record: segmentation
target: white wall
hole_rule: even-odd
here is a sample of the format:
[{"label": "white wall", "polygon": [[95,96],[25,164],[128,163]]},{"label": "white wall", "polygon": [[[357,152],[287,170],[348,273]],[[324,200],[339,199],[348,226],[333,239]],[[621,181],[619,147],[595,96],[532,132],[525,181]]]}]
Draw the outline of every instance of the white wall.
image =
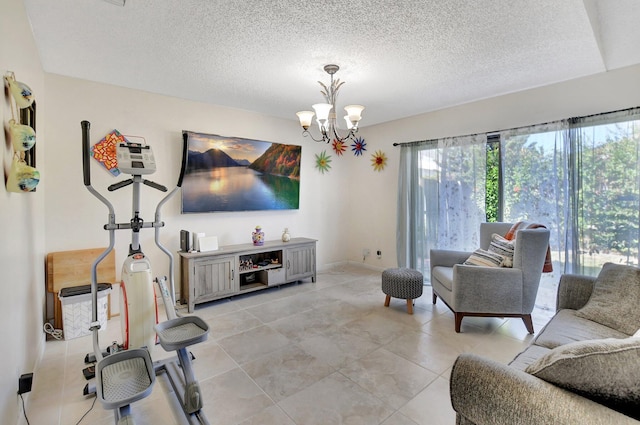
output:
[{"label": "white wall", "polygon": [[[180,210],[180,195],[173,198],[163,209],[163,219],[167,224],[160,235],[163,243],[174,252],[179,251],[179,230],[184,229],[218,237],[220,245],[250,242],[251,233],[256,225],[261,225],[268,239],[279,239],[284,228],[288,227],[291,235],[318,239],[317,262],[320,268],[327,264],[345,261],[346,245],[342,243],[343,231],[349,218],[346,208],[347,195],[342,181],[348,174],[348,166],[335,166],[330,173],[322,175],[315,168],[315,154],[327,147],[302,137],[301,130],[294,120],[282,120],[251,112],[199,103],[55,75],[47,74],[45,80],[49,109],[46,118],[50,148],[46,157],[48,185],[45,197],[48,210],[46,218],[46,252],[106,246],[109,237],[102,227],[107,221],[107,209],[83,187],[81,152],[81,120],[91,121],[91,144],[95,143],[114,128],[126,135],[143,136],[154,149],[158,172],[147,177],[170,188],[175,186],[179,174],[183,130],[249,138],[302,146],[300,210],[194,214],[181,215]],[[117,222],[128,222],[131,217],[131,187],[108,193],[105,187],[127,176],[113,177],[92,159],[92,185],[115,205]],[[156,275],[168,273],[166,257],[153,244],[153,230],[143,230],[141,234],[142,248],[151,259]],[[142,186],[142,216],[147,221],[153,221],[156,204],[165,194]],[[127,252],[131,232],[116,232],[116,264],[121,264]]]},{"label": "white wall", "polygon": [[[22,2],[17,0],[2,0],[0,7],[0,71],[4,77],[6,71],[13,71],[18,80],[28,84],[35,94],[37,105],[37,166],[43,177],[35,193],[8,193],[5,188],[6,177],[11,165],[13,150],[5,135],[8,122],[11,117],[9,95],[3,89],[0,95],[0,121],[4,124],[5,131],[0,132],[0,156],[4,172],[0,192],[0,310],[3,318],[0,348],[0,424],[15,424],[22,414],[19,397],[17,396],[18,378],[21,374],[32,372],[43,348],[44,339],[42,330],[44,297],[44,221],[45,210],[44,197],[47,190],[47,175],[44,157],[47,149],[45,127],[43,117],[46,113],[44,93],[44,76]],[[26,401],[30,395],[25,394]]]},{"label": "white wall", "polygon": [[377,267],[392,267],[396,265],[396,253],[395,246],[397,183],[400,147],[392,147],[393,142],[405,142],[494,131],[605,112],[640,106],[640,66],[634,66],[592,76],[467,104],[370,127],[363,128],[360,133],[367,140],[369,153],[379,149],[385,152],[389,158],[389,167],[379,175],[371,171],[371,167],[363,162],[356,163],[349,178],[353,183],[351,194],[345,200],[349,202],[350,232],[347,257],[351,259],[361,257],[362,248],[369,247],[373,251],[382,246],[383,258],[379,260],[372,256],[366,262]]}]

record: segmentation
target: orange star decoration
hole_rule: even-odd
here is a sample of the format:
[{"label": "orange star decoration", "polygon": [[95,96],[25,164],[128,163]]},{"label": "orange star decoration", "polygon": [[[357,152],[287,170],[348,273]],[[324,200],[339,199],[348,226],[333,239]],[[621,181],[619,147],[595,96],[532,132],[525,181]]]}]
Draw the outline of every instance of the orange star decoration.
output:
[{"label": "orange star decoration", "polygon": [[113,131],[108,134],[91,148],[91,155],[106,168],[109,172],[115,176],[119,176],[120,171],[117,167],[116,144],[120,142],[127,142],[127,140],[119,131],[114,129]]},{"label": "orange star decoration", "polygon": [[375,171],[381,171],[385,168],[387,161],[387,157],[382,151],[378,150],[373,154],[371,159],[372,165]]},{"label": "orange star decoration", "polygon": [[347,145],[342,141],[340,141],[336,139],[334,139],[332,143],[332,147],[337,156],[342,156],[343,154],[347,149]]}]

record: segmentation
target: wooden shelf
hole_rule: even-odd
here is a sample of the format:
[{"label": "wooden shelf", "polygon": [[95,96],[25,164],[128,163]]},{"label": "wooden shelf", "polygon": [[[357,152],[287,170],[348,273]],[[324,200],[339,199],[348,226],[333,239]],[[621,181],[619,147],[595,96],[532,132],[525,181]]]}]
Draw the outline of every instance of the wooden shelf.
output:
[{"label": "wooden shelf", "polygon": [[278,263],[279,264],[272,264],[265,266],[261,266],[255,267],[251,269],[241,270],[240,269],[239,274],[251,273],[256,272],[263,270],[282,268],[282,264]]},{"label": "wooden shelf", "polygon": [[241,293],[250,292],[263,289],[267,287],[268,285],[258,282],[254,283],[241,285],[240,286],[239,292]]}]

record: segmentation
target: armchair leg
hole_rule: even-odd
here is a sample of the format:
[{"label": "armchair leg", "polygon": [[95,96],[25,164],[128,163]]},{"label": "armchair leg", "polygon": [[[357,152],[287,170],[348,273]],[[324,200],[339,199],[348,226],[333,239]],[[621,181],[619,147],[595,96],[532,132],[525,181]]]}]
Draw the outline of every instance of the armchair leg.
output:
[{"label": "armchair leg", "polygon": [[531,315],[529,313],[528,315],[524,315],[523,314],[522,319],[529,334],[534,334],[534,329]]},{"label": "armchair leg", "polygon": [[435,306],[437,299],[437,295],[434,291],[432,294],[432,302]]},{"label": "armchair leg", "polygon": [[454,312],[455,320],[455,331],[456,333],[460,333],[461,325],[462,320],[464,316],[462,313]]},{"label": "armchair leg", "polygon": [[412,315],[413,313],[413,301],[412,299],[408,299],[406,300],[407,306],[408,314]]},{"label": "armchair leg", "polygon": [[389,307],[390,303],[390,297],[391,299],[390,295],[386,295],[384,306],[387,307]]}]

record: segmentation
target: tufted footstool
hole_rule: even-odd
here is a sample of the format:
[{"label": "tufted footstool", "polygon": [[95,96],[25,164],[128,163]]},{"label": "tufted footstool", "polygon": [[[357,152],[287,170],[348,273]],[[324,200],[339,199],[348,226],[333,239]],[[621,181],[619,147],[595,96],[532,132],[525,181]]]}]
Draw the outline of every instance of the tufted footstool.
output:
[{"label": "tufted footstool", "polygon": [[407,268],[392,268],[382,271],[382,290],[386,295],[385,306],[388,307],[390,302],[390,297],[406,299],[408,312],[409,314],[413,314],[413,300],[420,297],[423,292],[423,275],[419,271]]}]

